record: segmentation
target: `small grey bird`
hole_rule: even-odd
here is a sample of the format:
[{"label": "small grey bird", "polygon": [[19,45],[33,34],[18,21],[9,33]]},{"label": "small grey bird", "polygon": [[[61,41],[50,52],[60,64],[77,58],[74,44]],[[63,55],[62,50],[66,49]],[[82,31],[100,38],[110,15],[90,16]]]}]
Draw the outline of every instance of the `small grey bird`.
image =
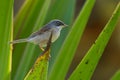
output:
[{"label": "small grey bird", "polygon": [[50,36],[52,32],[52,37],[51,42],[55,42],[58,38],[60,35],[61,29],[66,26],[68,25],[64,24],[65,23],[59,20],[55,20],[57,19],[50,21],[49,23],[44,26],[39,30],[31,34],[28,38],[15,40],[12,42],[9,43],[13,44],[17,43],[28,42],[33,43],[39,45],[42,50],[44,49],[42,48],[47,46],[47,43],[50,37]]}]

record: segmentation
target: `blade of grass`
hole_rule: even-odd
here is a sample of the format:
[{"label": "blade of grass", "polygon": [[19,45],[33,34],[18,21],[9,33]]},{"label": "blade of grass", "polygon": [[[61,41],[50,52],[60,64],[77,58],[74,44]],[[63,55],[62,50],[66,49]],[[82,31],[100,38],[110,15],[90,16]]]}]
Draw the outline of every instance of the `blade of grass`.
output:
[{"label": "blade of grass", "polygon": [[48,68],[49,61],[50,49],[44,53],[42,53],[44,54],[40,56],[36,61],[34,65],[30,71],[25,78],[25,80],[35,80],[33,79],[40,80],[47,80]]},{"label": "blade of grass", "polygon": [[[22,58],[20,64],[18,68],[14,79],[16,80],[20,79],[24,79],[24,77],[28,71],[30,67],[29,65],[30,65],[34,51],[36,45],[33,45],[28,43],[26,47]],[[34,29],[33,31],[34,31],[39,28],[39,25],[40,27],[43,23],[45,19],[46,15],[47,12],[50,4],[51,0],[45,0],[44,4],[38,18]]]},{"label": "blade of grass", "polygon": [[49,77],[49,80],[64,80],[69,67],[72,60],[74,56],[74,54],[80,40],[82,34],[85,28],[85,26],[88,20],[90,14],[92,10],[93,6],[95,2],[95,0],[87,0],[81,12],[77,18],[70,32],[67,37],[67,38],[64,43],[64,44],[61,49],[56,61],[55,64],[54,64]]},{"label": "blade of grass", "polygon": [[112,76],[111,80],[120,80],[120,70],[119,70]]},{"label": "blade of grass", "polygon": [[[37,19],[39,15],[41,9],[45,0],[25,0],[24,4],[23,5],[18,13],[15,18],[14,23],[14,39],[15,39],[19,37],[19,39],[21,38],[25,38],[29,36],[32,31],[36,22]],[[12,64],[13,62],[12,70],[13,68],[12,73],[12,80],[13,78],[16,73],[15,73],[17,68],[18,68],[20,60],[23,54],[24,50],[26,44],[15,44],[14,47],[13,56],[13,60]]]},{"label": "blade of grass", "polygon": [[[72,21],[73,21],[75,8],[75,4],[76,0],[53,0],[55,1],[51,4],[51,8],[49,9],[49,13],[47,15],[46,21],[48,21],[54,19],[59,19],[66,23],[66,24],[70,26]],[[51,56],[52,56],[50,59],[49,71],[50,73],[53,64],[56,59],[56,58],[61,47],[67,35],[67,34],[71,27],[66,27],[68,28],[64,28],[61,32],[61,34],[58,40],[52,44]]]},{"label": "blade of grass", "polygon": [[[18,14],[16,15],[14,23],[15,28],[14,33],[14,35],[15,33],[14,38],[17,37],[19,37],[17,36],[26,32],[23,31],[26,31],[26,27],[28,31],[29,29],[27,27],[28,25],[30,29],[31,27],[30,32],[32,30],[34,25],[35,25],[36,20],[38,17],[40,11],[43,5],[44,1],[45,0],[26,0],[20,10]],[[22,33],[18,33],[21,31],[22,28]],[[23,35],[22,37],[24,37]],[[29,36],[29,33],[28,34]]]},{"label": "blade of grass", "polygon": [[12,24],[13,20],[13,0],[2,0],[0,3],[0,27],[1,25],[0,30],[0,37],[1,35],[0,42],[0,79],[3,80],[10,80],[11,78],[11,68],[12,62],[11,64],[12,58],[12,47],[9,43],[10,40],[11,42],[12,36],[11,38],[12,34],[12,32],[13,24],[12,26],[13,22]]},{"label": "blade of grass", "polygon": [[83,80],[82,79],[86,80],[90,80],[91,77],[96,67],[103,52],[111,36],[113,31],[115,28],[115,26],[120,17],[120,3],[119,3],[116,9],[115,10],[115,11],[110,19],[101,33],[95,42],[89,50],[85,56],[82,60],[81,62],[74,71],[70,77],[70,80],[78,79],[81,80],[79,79]]}]

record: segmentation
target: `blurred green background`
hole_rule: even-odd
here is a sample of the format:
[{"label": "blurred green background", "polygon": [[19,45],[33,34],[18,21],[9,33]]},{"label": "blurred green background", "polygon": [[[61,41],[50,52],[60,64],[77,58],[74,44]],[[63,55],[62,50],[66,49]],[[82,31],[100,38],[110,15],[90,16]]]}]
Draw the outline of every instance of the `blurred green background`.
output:
[{"label": "blurred green background", "polygon": [[[112,14],[113,11],[119,1],[120,0],[96,0],[96,2],[91,15],[86,28],[81,40],[79,44],[78,48],[76,52],[76,54],[71,65],[70,69],[69,69],[67,77],[68,77],[75,68],[77,65],[81,60],[85,54],[94,42],[101,31],[105,25]],[[106,80],[110,79],[111,76],[119,69],[120,69],[120,61],[119,63],[120,59],[120,19],[115,30],[113,33],[113,34],[106,48],[98,65],[96,69],[92,78],[92,80]],[[76,5],[75,16],[74,20],[75,19],[83,5],[85,1],[86,0],[77,0]],[[20,7],[24,1],[25,0],[15,0],[14,5],[14,17],[18,11],[20,8]]]}]

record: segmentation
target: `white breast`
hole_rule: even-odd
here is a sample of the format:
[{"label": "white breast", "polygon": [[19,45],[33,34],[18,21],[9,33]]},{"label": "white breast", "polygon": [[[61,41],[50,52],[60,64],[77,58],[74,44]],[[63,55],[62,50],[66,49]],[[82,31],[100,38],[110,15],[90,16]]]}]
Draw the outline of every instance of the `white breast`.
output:
[{"label": "white breast", "polygon": [[58,28],[54,28],[53,31],[52,42],[56,41],[60,35],[60,32],[62,28],[60,27],[56,27]]}]

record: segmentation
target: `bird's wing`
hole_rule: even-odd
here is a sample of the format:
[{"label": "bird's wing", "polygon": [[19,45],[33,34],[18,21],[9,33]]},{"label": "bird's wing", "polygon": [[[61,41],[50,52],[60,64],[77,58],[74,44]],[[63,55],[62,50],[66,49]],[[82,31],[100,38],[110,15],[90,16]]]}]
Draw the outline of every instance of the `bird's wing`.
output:
[{"label": "bird's wing", "polygon": [[33,33],[28,37],[31,38],[32,38],[38,35],[40,35],[45,32],[50,30],[50,27],[48,26],[44,26],[44,27],[37,31]]}]

